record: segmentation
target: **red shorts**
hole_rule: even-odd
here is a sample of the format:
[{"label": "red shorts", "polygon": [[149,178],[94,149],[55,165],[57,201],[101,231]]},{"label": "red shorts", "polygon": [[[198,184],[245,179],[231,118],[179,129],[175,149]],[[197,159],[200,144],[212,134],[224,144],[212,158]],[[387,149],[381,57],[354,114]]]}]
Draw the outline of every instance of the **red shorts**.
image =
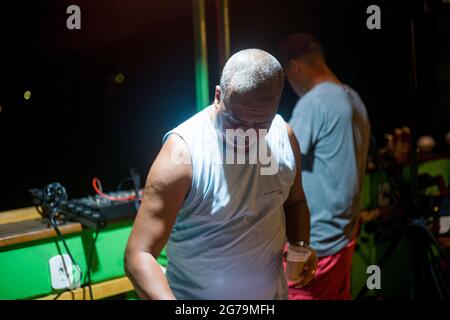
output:
[{"label": "red shorts", "polygon": [[[351,298],[350,287],[352,259],[355,246],[355,241],[353,240],[345,247],[334,255],[326,256],[318,259],[318,266],[313,280],[304,287],[300,289],[296,289],[294,283],[288,282],[288,300],[350,300]],[[285,269],[285,263],[283,263],[284,267]]]}]

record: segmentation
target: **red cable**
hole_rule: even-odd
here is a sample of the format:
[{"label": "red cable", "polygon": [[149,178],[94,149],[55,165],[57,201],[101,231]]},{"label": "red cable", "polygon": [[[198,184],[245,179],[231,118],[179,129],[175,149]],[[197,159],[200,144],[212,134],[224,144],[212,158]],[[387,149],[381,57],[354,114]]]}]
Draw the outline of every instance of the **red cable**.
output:
[{"label": "red cable", "polygon": [[133,200],[137,197],[134,195],[133,195],[126,197],[114,197],[106,194],[102,192],[102,189],[100,180],[96,177],[94,177],[92,181],[92,183],[93,187],[97,194],[112,201],[126,201]]}]

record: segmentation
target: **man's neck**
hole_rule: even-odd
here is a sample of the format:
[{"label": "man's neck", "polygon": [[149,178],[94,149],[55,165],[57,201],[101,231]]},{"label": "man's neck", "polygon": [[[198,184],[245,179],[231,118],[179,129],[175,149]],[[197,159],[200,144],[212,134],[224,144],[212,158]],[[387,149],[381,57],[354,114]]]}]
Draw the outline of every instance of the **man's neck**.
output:
[{"label": "man's neck", "polygon": [[332,71],[327,68],[327,69],[324,70],[320,72],[318,72],[311,76],[311,79],[309,83],[308,82],[308,87],[307,91],[308,91],[315,87],[315,86],[325,82],[329,82],[333,83],[337,85],[342,85],[343,83],[336,77]]}]

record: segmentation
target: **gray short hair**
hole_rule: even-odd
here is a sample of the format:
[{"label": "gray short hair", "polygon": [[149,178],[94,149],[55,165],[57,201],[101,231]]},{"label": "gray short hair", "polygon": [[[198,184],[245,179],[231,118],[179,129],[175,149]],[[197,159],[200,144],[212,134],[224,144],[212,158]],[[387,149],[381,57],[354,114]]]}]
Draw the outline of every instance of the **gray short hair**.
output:
[{"label": "gray short hair", "polygon": [[264,51],[259,49],[246,49],[236,53],[228,60],[223,69],[220,81],[220,85],[222,93],[222,99],[227,103],[232,95],[247,96],[253,97],[257,101],[268,101],[272,99],[280,99],[283,86],[284,76],[282,67],[275,57]]}]

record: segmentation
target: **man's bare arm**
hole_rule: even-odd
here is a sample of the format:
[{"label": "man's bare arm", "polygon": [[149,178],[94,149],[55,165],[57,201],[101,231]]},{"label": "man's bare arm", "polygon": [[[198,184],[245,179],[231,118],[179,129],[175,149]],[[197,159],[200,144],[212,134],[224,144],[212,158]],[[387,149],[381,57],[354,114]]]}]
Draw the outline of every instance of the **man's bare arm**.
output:
[{"label": "man's bare arm", "polygon": [[291,243],[299,241],[304,241],[309,244],[310,236],[310,213],[303,190],[301,180],[301,155],[300,148],[295,135],[289,125],[287,125],[288,132],[291,145],[296,161],[296,177],[287,200],[284,205],[286,220],[286,233],[288,241]]},{"label": "man's bare arm", "polygon": [[[167,280],[156,259],[167,242],[178,212],[190,188],[192,179],[192,166],[186,160],[190,160],[190,154],[183,140],[178,135],[171,135],[160,151],[152,166],[148,175],[142,202],[135,220],[126,250],[125,259],[125,266],[126,272],[141,299],[175,299]],[[178,160],[183,160],[181,164],[174,160],[176,156]]]}]

